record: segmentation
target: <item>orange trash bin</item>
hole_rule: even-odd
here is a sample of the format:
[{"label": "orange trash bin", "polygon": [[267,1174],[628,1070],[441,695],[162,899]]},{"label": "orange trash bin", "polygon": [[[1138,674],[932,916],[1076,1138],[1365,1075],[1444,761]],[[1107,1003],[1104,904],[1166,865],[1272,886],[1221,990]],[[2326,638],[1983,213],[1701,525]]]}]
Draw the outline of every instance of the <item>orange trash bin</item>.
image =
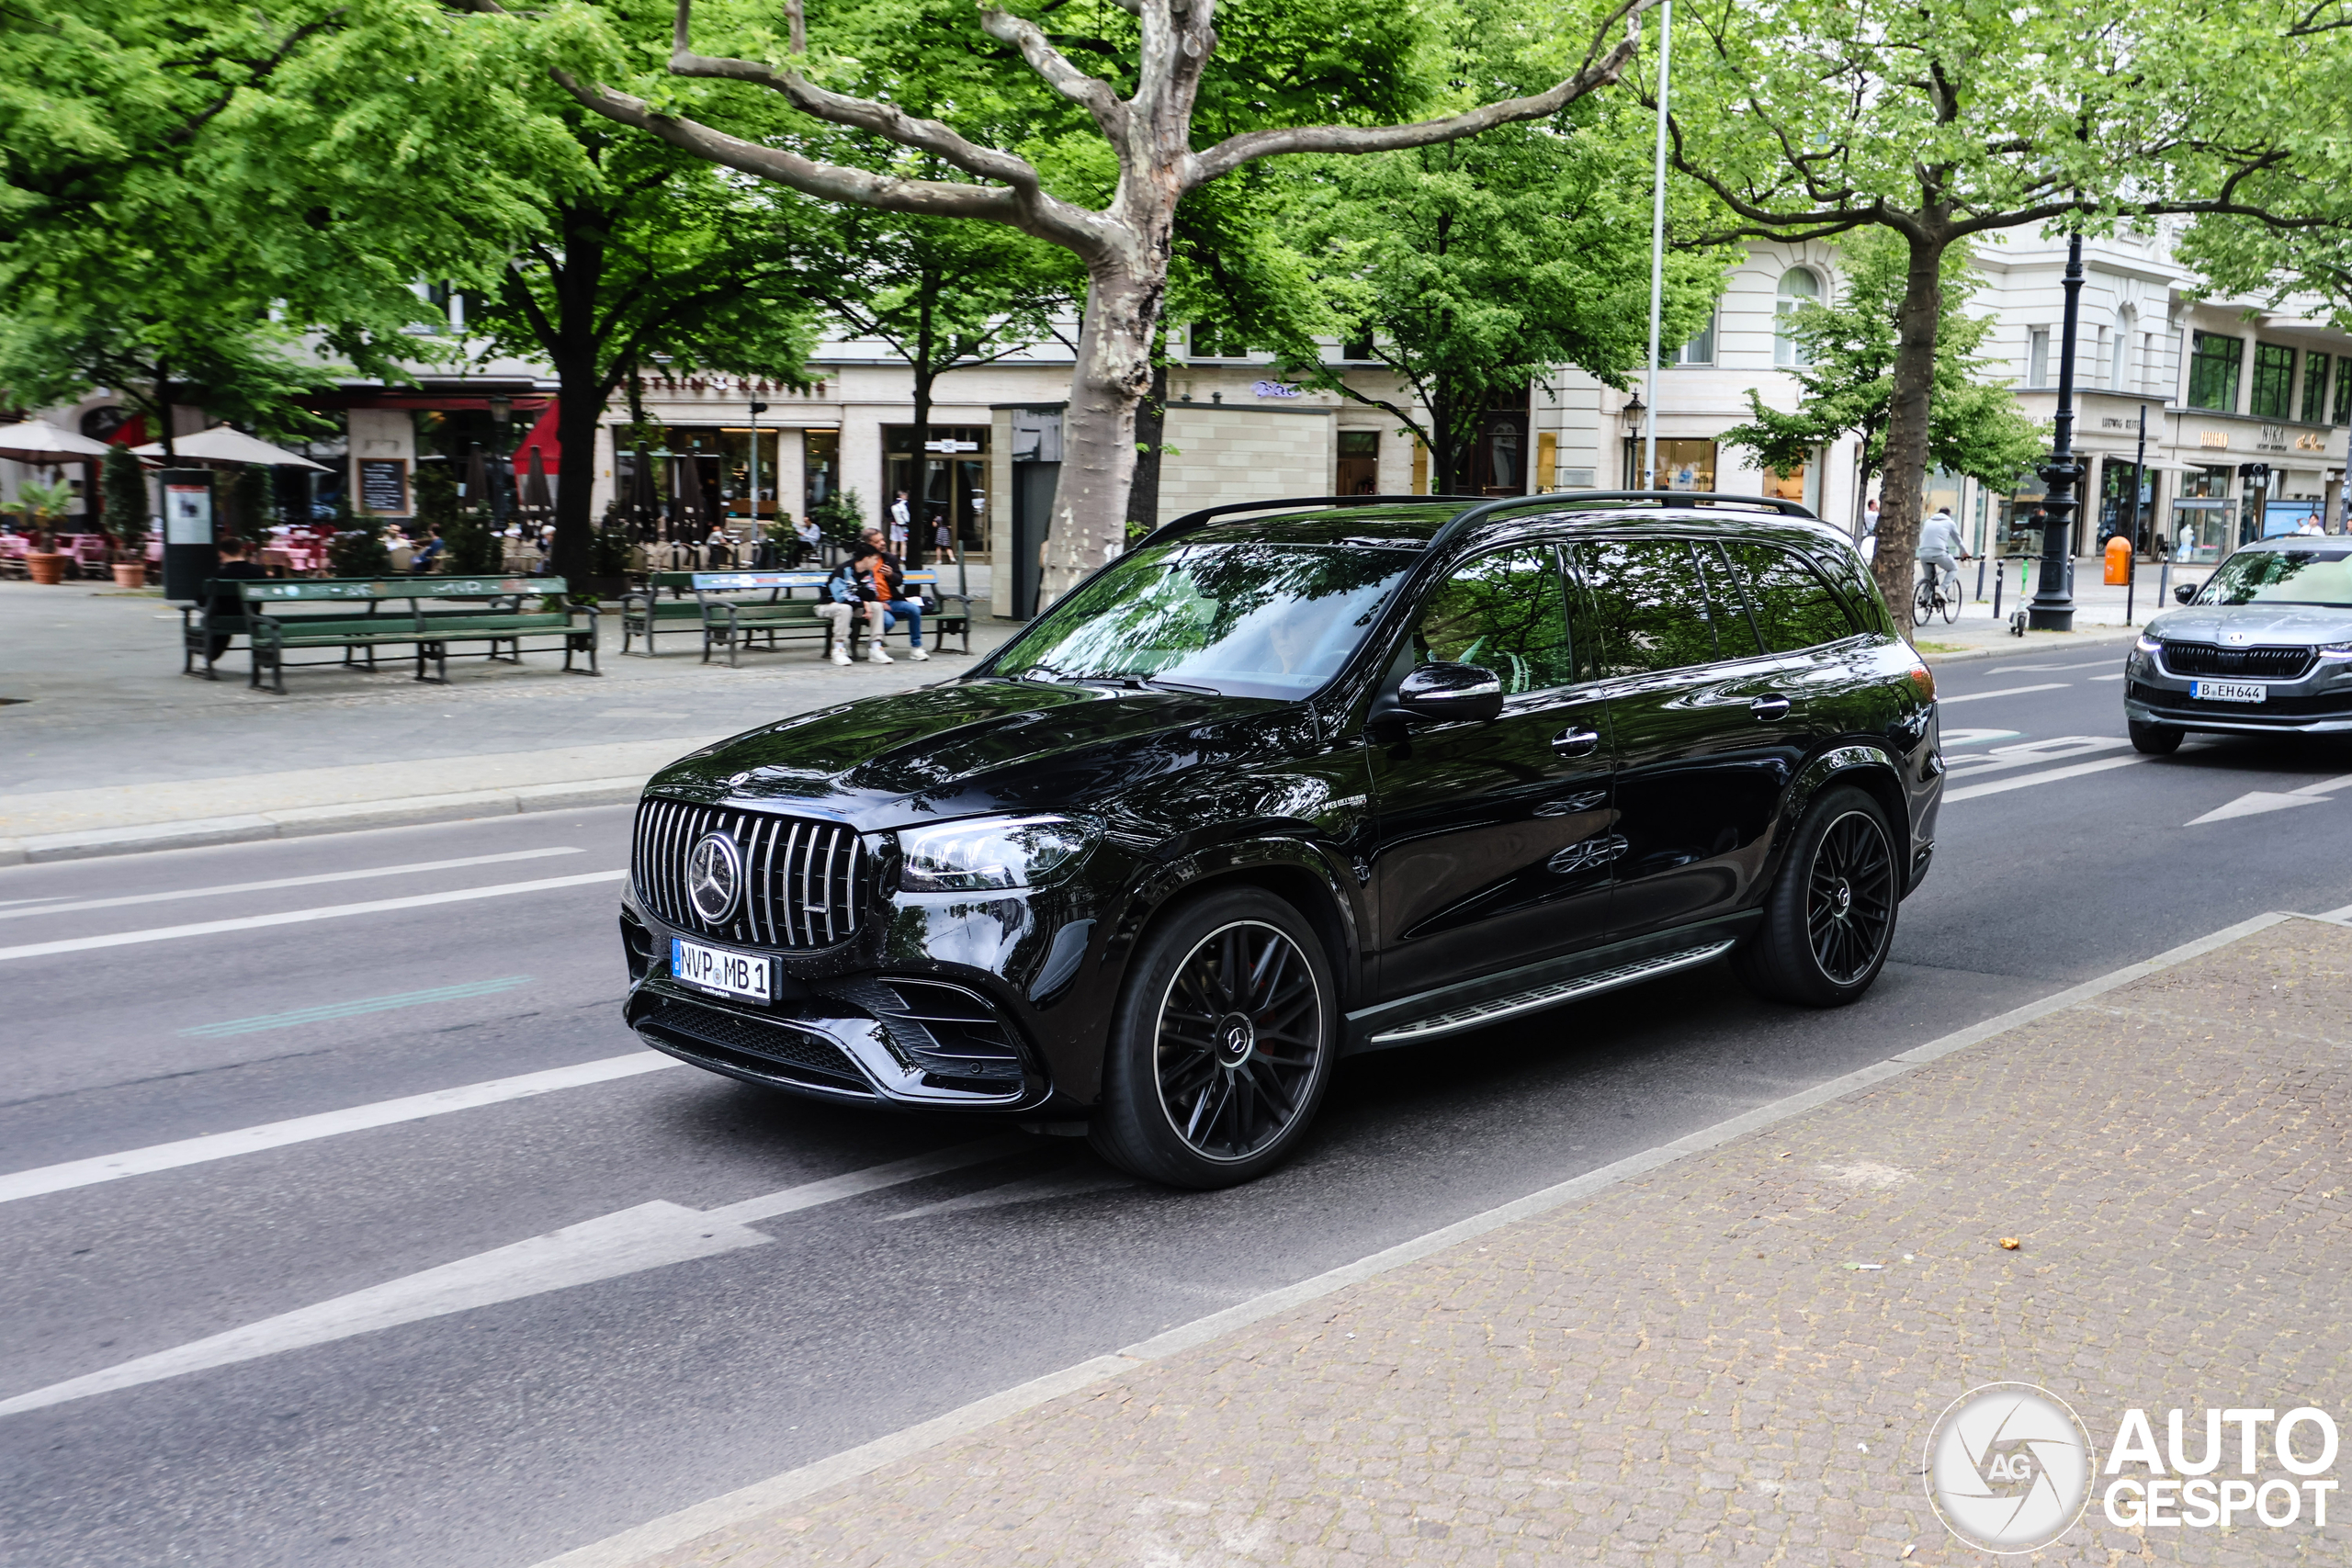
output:
[{"label": "orange trash bin", "polygon": [[2132,563],[2132,548],[2128,538],[2120,534],[2111,536],[2104,550],[2104,581],[2106,585],[2121,586],[2130,583]]}]

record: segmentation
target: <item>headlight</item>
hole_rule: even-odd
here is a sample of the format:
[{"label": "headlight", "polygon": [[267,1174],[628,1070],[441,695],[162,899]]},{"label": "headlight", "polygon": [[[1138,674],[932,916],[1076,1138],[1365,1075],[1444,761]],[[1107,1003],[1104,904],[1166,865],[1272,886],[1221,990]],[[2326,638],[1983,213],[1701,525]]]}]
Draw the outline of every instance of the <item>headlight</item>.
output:
[{"label": "headlight", "polygon": [[2135,642],[2134,652],[2144,655],[2154,655],[2160,650],[2161,643],[2158,639],[2142,634]]},{"label": "headlight", "polygon": [[2335,643],[2319,645],[2316,650],[2323,658],[2344,659],[2352,659],[2352,642],[2338,642]]},{"label": "headlight", "polygon": [[1053,815],[977,818],[899,831],[900,888],[910,891],[977,891],[1046,886],[1071,869],[1095,840],[1098,829],[1086,819]]}]

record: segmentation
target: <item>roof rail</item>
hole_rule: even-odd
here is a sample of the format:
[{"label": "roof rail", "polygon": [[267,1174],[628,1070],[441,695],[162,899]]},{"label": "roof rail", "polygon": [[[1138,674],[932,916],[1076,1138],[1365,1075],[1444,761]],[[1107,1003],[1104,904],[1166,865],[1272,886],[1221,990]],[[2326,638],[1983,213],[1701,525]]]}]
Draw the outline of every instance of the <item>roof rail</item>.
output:
[{"label": "roof rail", "polygon": [[1799,503],[1775,498],[1712,492],[1645,491],[1551,491],[1498,498],[1443,495],[1358,495],[1288,498],[1259,502],[1234,502],[1196,510],[1159,527],[1136,548],[1199,528],[1219,517],[1238,513],[1315,507],[1390,504],[1426,504],[1453,501],[1471,503],[1443,525],[1430,539],[1431,547],[1491,515],[1512,509],[1598,502],[1655,504],[1663,507],[1702,502],[1767,509],[1808,521],[1818,521],[1816,514]]}]

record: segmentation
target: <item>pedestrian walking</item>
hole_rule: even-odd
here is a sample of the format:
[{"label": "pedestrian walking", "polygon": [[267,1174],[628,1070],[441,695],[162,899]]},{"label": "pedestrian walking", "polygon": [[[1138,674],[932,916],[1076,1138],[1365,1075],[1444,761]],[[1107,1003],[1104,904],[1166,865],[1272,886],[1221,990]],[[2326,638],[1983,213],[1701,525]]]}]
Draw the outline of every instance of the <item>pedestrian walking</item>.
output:
[{"label": "pedestrian walking", "polygon": [[908,491],[900,490],[888,509],[889,526],[888,548],[895,555],[903,555],[909,536],[911,521],[911,511]]}]

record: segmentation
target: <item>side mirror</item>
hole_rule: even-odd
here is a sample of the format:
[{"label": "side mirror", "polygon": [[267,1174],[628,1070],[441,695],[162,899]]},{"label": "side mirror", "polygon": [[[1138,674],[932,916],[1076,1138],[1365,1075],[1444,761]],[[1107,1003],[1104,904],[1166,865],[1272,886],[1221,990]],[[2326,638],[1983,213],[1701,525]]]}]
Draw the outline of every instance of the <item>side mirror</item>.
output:
[{"label": "side mirror", "polygon": [[1500,714],[1504,701],[1500,678],[1495,671],[1473,664],[1434,663],[1416,667],[1406,675],[1396,692],[1396,706],[1415,717],[1449,722],[1492,720]]},{"label": "side mirror", "polygon": [[2190,583],[2183,583],[2174,586],[2173,594],[2177,602],[2182,604],[2188,604],[2193,602],[2201,585]]}]

